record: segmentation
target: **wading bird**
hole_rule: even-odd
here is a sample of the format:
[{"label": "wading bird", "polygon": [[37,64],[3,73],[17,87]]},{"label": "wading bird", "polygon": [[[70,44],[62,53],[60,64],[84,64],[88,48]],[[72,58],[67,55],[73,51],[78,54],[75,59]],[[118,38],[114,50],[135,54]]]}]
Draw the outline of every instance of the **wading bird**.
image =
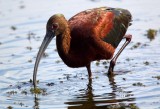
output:
[{"label": "wading bird", "polygon": [[[33,79],[33,83],[35,88],[36,86],[36,78],[38,66],[41,58],[48,45],[54,36],[56,36],[56,42],[58,53],[61,58],[66,65],[73,68],[82,67],[86,67],[88,72],[89,78],[93,77],[92,76],[90,65],[92,61],[104,59],[111,59],[108,74],[109,75],[113,74],[113,70],[117,59],[120,54],[123,50],[128,44],[131,40],[132,36],[130,35],[125,35],[127,29],[131,24],[132,17],[129,11],[124,9],[117,8],[103,7],[99,7],[101,8],[88,9],[90,10],[83,11],[77,14],[71,18],[67,21],[63,14],[56,14],[50,17],[47,23],[46,28],[46,34],[38,52],[34,68]],[[113,57],[115,50],[123,38],[127,39],[116,55]]]}]

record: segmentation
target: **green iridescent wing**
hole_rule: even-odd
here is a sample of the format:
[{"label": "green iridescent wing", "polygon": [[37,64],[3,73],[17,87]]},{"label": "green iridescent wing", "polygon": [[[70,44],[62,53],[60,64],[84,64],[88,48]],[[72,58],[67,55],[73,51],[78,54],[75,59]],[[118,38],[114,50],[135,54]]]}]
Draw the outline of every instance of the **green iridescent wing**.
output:
[{"label": "green iridescent wing", "polygon": [[110,11],[114,13],[113,26],[113,27],[107,35],[102,40],[110,44],[115,48],[119,45],[120,41],[124,38],[123,37],[125,34],[127,30],[129,25],[130,25],[131,17],[131,15],[129,11],[127,10],[120,9],[116,8],[110,8],[106,10],[109,11]]}]

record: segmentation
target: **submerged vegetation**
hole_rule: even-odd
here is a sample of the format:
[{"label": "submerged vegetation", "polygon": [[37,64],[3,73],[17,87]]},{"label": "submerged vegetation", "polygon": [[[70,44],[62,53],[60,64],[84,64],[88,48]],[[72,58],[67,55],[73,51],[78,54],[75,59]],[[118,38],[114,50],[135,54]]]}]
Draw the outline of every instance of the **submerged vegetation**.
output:
[{"label": "submerged vegetation", "polygon": [[13,91],[8,91],[7,94],[12,95],[18,94],[17,93],[17,91],[11,90]]},{"label": "submerged vegetation", "polygon": [[12,106],[8,106],[7,109],[13,109],[13,107]]},{"label": "submerged vegetation", "polygon": [[119,104],[111,105],[106,108],[107,109],[139,109],[139,107],[134,104],[130,104],[120,103]]},{"label": "submerged vegetation", "polygon": [[130,49],[132,50],[137,48],[140,47],[141,43],[142,42],[137,42],[137,43],[133,45]]},{"label": "submerged vegetation", "polygon": [[133,86],[141,86],[145,87],[146,86],[142,83],[138,82],[137,83],[133,83]]},{"label": "submerged vegetation", "polygon": [[[47,95],[47,90],[43,88],[37,88],[39,87],[34,88],[32,87],[33,85],[32,86],[33,81],[31,78],[29,81],[25,82],[19,82],[15,85],[12,85],[8,86],[12,89],[11,90],[6,92],[9,96],[17,94],[21,94],[26,95],[31,93],[32,94],[36,94]],[[24,88],[22,88],[26,86],[30,86],[31,88],[30,89]],[[49,83],[48,84],[45,85],[49,86],[47,85],[49,84],[51,87],[53,84],[52,82],[51,85]],[[39,80],[37,80],[37,83],[39,83]]]},{"label": "submerged vegetation", "polygon": [[150,64],[147,60],[146,62],[145,60],[144,65],[149,65]]},{"label": "submerged vegetation", "polygon": [[147,32],[147,37],[151,40],[155,39],[155,37],[157,34],[157,30],[153,29],[148,29]]},{"label": "submerged vegetation", "polygon": [[160,76],[153,76],[153,78],[158,78],[156,79],[160,80]]},{"label": "submerged vegetation", "polygon": [[47,95],[46,89],[42,89],[37,87],[35,88],[31,88],[30,91],[32,94],[38,94]]},{"label": "submerged vegetation", "polygon": [[12,26],[11,25],[11,29],[15,31],[17,28],[18,27]]}]

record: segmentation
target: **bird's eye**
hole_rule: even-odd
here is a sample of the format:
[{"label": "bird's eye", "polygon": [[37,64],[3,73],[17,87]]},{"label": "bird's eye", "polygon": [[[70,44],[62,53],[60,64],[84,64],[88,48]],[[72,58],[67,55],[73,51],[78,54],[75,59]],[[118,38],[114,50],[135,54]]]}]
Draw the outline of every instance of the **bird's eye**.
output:
[{"label": "bird's eye", "polygon": [[56,29],[60,28],[59,27],[58,23],[53,23],[52,25],[52,29],[56,30]]}]

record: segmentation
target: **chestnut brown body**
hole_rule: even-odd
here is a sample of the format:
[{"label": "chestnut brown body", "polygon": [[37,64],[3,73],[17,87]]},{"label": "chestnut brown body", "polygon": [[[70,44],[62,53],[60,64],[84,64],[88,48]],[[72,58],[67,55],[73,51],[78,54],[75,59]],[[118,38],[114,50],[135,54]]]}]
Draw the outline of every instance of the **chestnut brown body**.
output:
[{"label": "chestnut brown body", "polygon": [[[41,57],[42,52],[44,52],[52,38],[56,35],[56,42],[58,53],[61,58],[67,66],[75,68],[76,67],[87,67],[88,73],[90,78],[92,77],[91,73],[90,64],[92,61],[104,59],[110,59],[113,57],[115,50],[119,44],[121,40],[125,37],[126,39],[126,43],[122,47],[116,56],[112,59],[109,70],[109,73],[113,72],[113,68],[116,60],[125,47],[127,46],[131,39],[131,35],[129,35],[125,36],[125,34],[131,21],[131,15],[129,11],[124,9],[117,8],[103,7],[99,7],[101,8],[88,9],[90,10],[83,11],[77,14],[71,18],[67,21],[63,15],[61,14],[56,14],[51,17],[50,18],[47,23],[47,31],[45,39],[44,39],[38,54],[37,57],[38,57],[35,64],[33,80],[34,79],[35,82],[38,65]],[[34,82],[35,87],[36,83]]]}]

